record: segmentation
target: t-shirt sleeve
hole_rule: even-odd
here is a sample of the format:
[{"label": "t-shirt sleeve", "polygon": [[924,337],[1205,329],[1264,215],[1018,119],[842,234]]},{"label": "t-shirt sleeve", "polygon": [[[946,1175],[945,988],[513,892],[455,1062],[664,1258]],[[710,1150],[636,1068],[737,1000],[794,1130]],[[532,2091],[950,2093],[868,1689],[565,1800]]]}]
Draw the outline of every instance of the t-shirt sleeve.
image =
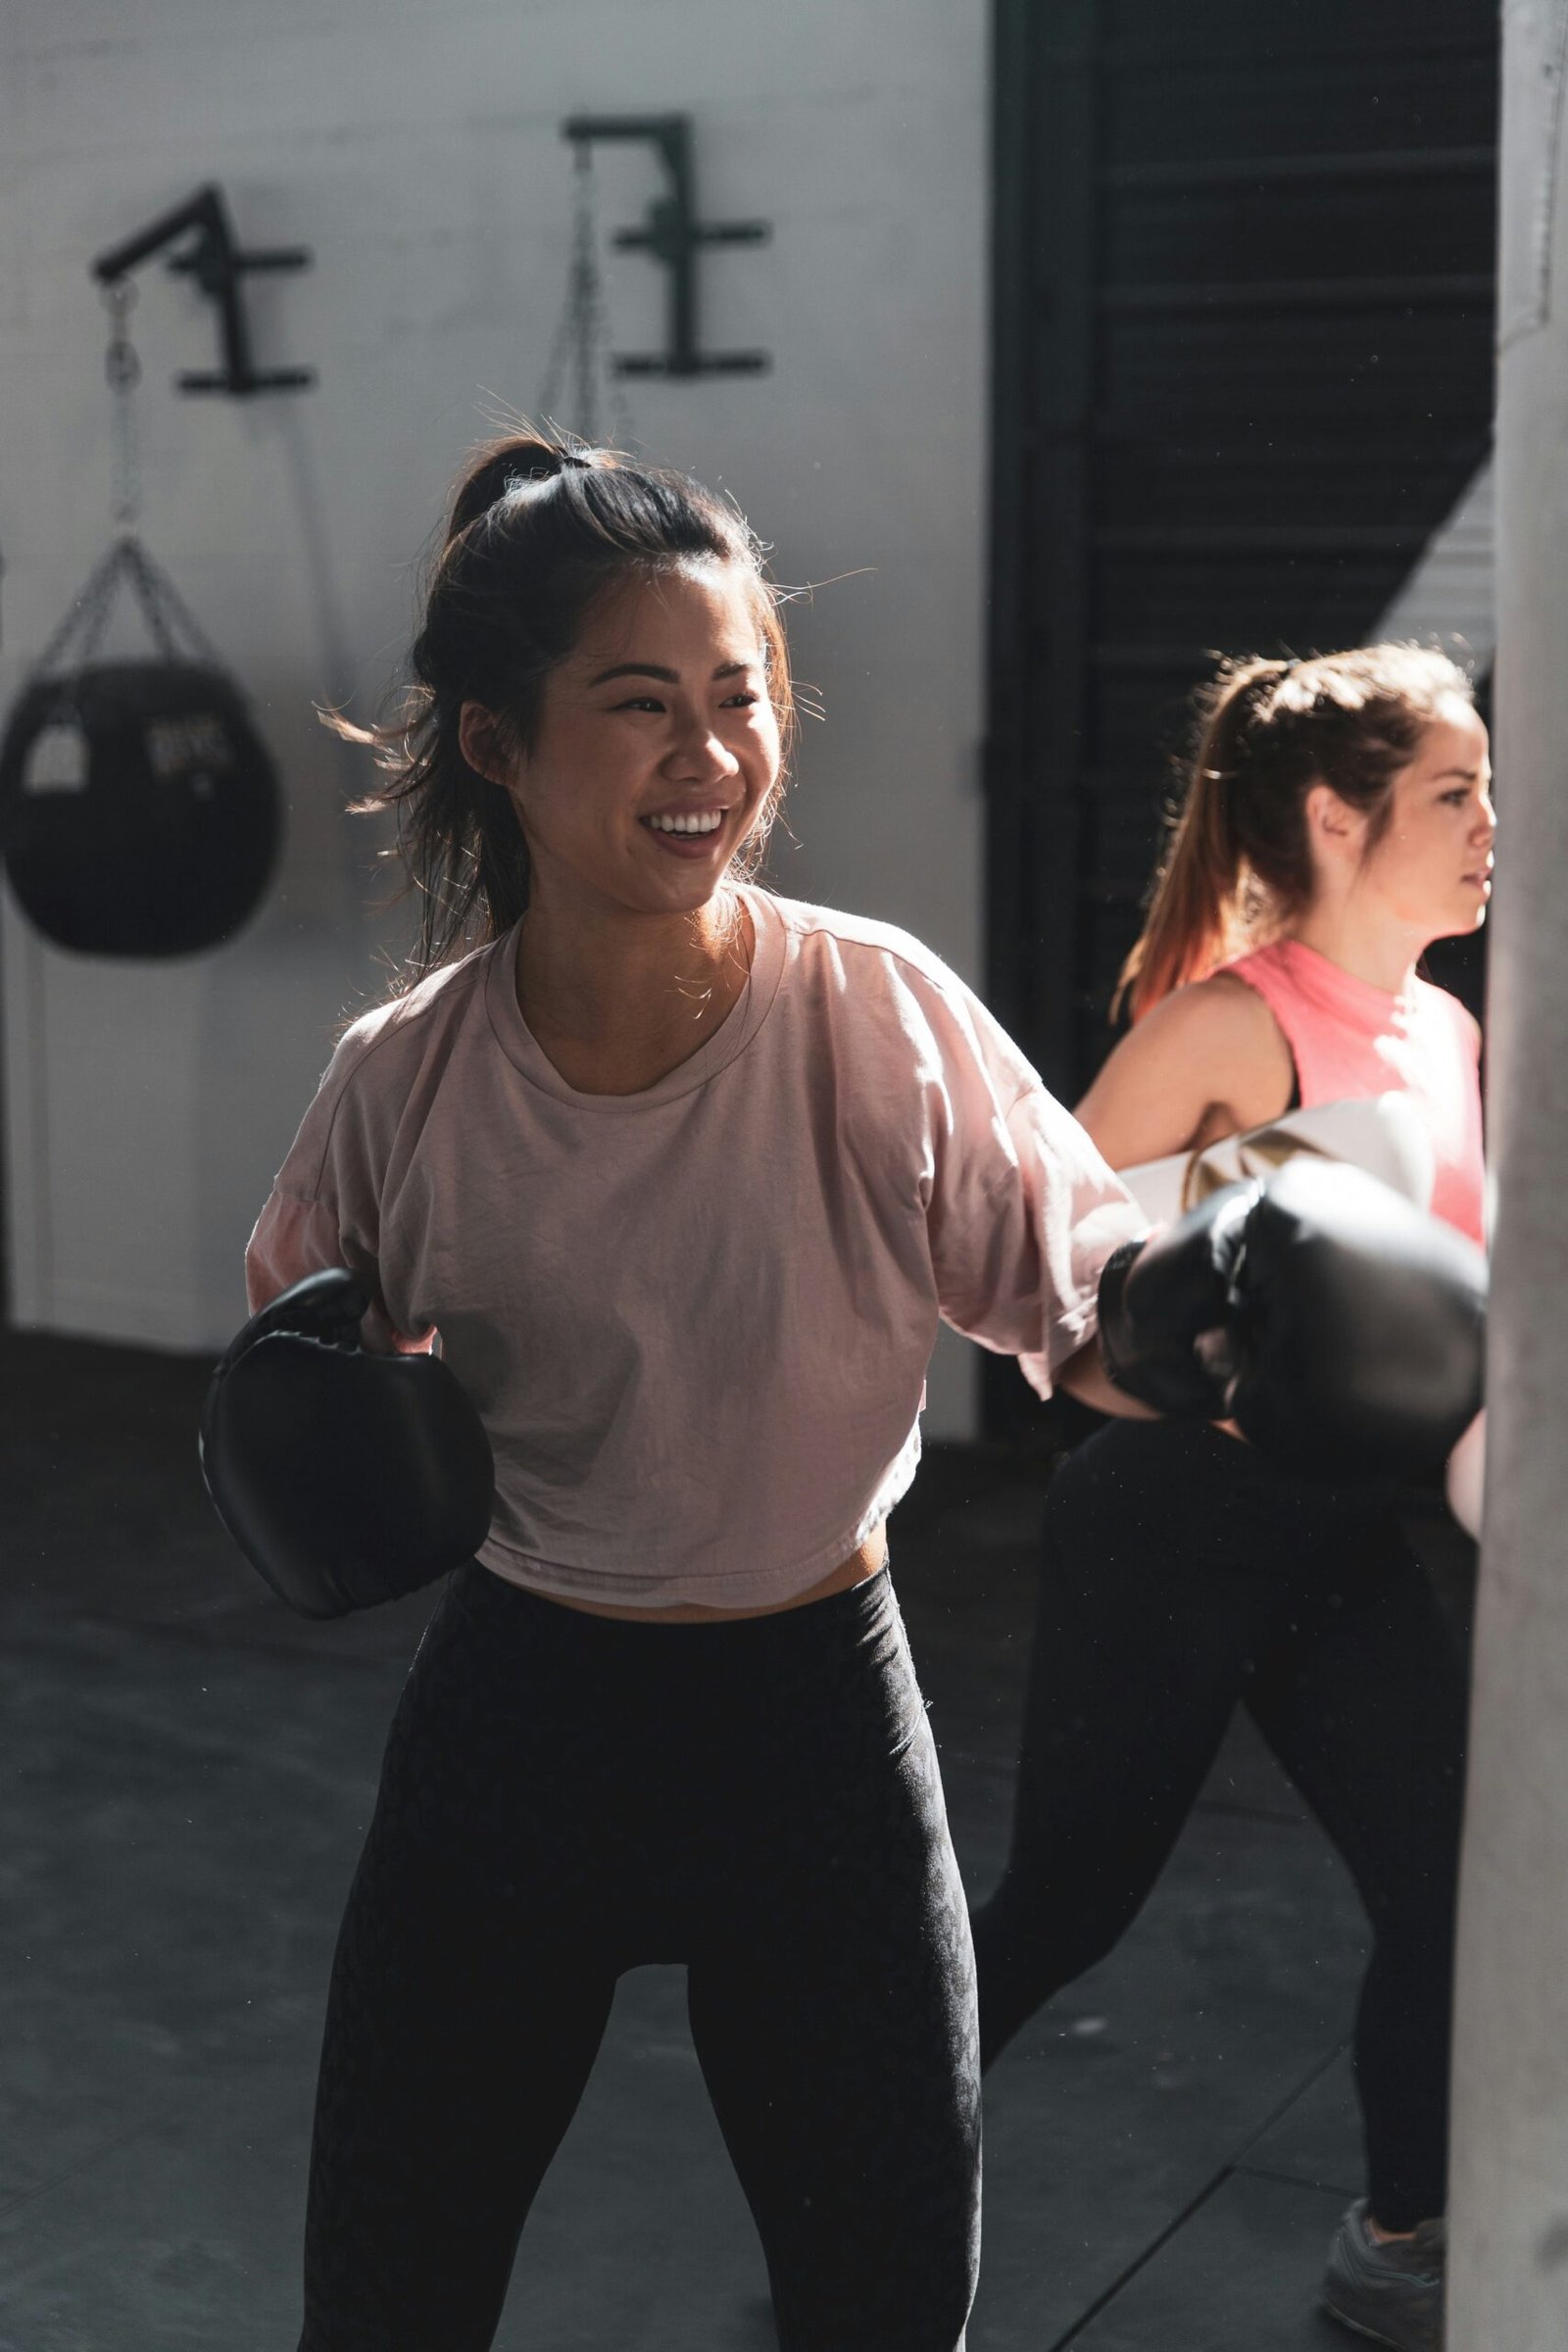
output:
[{"label": "t-shirt sleeve", "polygon": [[937,1154],[927,1216],[941,1312],[954,1327],[989,1349],[1017,1355],[1023,1375],[1042,1397],[1051,1396],[1055,1373],[1098,1330],[1098,1276],[1117,1246],[1147,1233],[1149,1221],[1078,1122],[1055,1099],[976,1000],[969,1019],[958,1026],[945,1053],[947,1134]]},{"label": "t-shirt sleeve", "polygon": [[345,1052],[346,1040],[326,1072],[253,1230],[245,1254],[247,1298],[252,1314],[306,1275],[344,1266],[363,1283],[371,1300],[361,1333],[372,1352],[426,1352],[434,1344],[434,1331],[413,1336],[397,1329],[384,1300],[377,1256],[379,1173],[368,1123],[345,1099],[353,1057]]},{"label": "t-shirt sleeve", "polygon": [[320,1198],[307,1199],[275,1185],[253,1230],[245,1254],[247,1300],[253,1314],[295,1283],[314,1273],[344,1266],[365,1285],[371,1301],[361,1335],[373,1353],[424,1351],[431,1348],[433,1333],[416,1339],[398,1331],[387,1314],[375,1257],[353,1236],[345,1232],[334,1206]]}]

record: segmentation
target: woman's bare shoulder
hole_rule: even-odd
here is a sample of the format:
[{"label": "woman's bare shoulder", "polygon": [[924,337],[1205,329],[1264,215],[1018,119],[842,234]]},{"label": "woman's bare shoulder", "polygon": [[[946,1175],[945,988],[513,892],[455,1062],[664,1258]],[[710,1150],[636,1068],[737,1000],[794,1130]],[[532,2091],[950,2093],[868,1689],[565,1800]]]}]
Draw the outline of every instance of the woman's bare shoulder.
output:
[{"label": "woman's bare shoulder", "polygon": [[1276,1041],[1283,1043],[1277,1021],[1262,996],[1238,975],[1223,971],[1176,989],[1152,1008],[1122,1040],[1117,1052],[1138,1047],[1141,1058],[1176,1052],[1228,1061],[1235,1054],[1267,1049]]},{"label": "woman's bare shoulder", "polygon": [[1266,1003],[1244,981],[1222,972],[1176,990],[1146,1014],[1115,1048],[1078,1108],[1078,1115],[1114,1165],[1132,1165],[1277,1115],[1289,1101],[1294,1077],[1289,1048]]},{"label": "woman's bare shoulder", "polygon": [[1163,1004],[1179,1008],[1191,1035],[1200,1026],[1234,1038],[1249,1035],[1256,1039],[1280,1035],[1276,1018],[1261,993],[1236,972],[1223,970],[1175,991]]}]

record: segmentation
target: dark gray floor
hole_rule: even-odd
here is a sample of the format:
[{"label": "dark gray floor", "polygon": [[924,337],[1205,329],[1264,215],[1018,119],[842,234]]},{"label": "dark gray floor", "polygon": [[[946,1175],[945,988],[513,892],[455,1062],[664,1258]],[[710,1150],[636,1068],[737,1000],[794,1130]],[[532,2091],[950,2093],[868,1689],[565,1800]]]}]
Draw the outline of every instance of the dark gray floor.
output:
[{"label": "dark gray floor", "polygon": [[[12,1334],[0,1337],[0,1666],[6,1704],[0,1860],[6,2026],[0,2081],[0,2347],[9,2352],[289,2352],[298,2328],[297,2258],[316,2043],[335,1923],[369,1806],[385,1725],[429,1597],[322,1628],[287,1616],[225,1544],[198,1485],[192,1438],[206,1367],[181,1359]],[[1350,2344],[1312,2308],[1325,2238],[1360,2173],[1345,2045],[1365,1937],[1344,1871],[1257,1744],[1239,1729],[1157,1893],[1120,1949],[1021,2034],[987,2083],[985,2261],[971,2352],[1324,2352]],[[530,2224],[500,2338],[501,2352],[764,2352],[771,2341],[760,2258],[697,2077],[676,1971],[640,1970],[623,1982],[599,2070]],[[938,1449],[895,1523],[896,1575],[938,1730],[955,1835],[971,1892],[985,1891],[1004,1854],[1042,1472],[959,1449]]]}]

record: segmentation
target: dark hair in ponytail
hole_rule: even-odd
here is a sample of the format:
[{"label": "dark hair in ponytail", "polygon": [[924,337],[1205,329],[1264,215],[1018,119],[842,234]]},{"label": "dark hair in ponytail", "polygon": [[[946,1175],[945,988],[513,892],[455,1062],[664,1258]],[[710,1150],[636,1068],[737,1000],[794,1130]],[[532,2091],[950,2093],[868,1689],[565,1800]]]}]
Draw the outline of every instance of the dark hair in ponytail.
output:
[{"label": "dark hair in ponytail", "polygon": [[1199,980],[1303,910],[1315,885],[1305,816],[1306,795],[1319,782],[1372,820],[1369,849],[1390,821],[1394,776],[1417,756],[1422,735],[1445,699],[1474,700],[1470,679],[1446,655],[1414,644],[1389,643],[1297,661],[1244,658],[1227,661],[1198,699],[1199,730],[1185,796],[1152,895],[1144,928],[1121,970],[1113,1011],[1127,1002],[1134,1021],[1184,983]]},{"label": "dark hair in ponytail", "polygon": [[[642,466],[620,454],[528,428],[478,448],[456,485],[411,657],[412,679],[393,721],[363,729],[330,712],[325,721],[350,740],[374,746],[385,778],[355,811],[396,810],[399,852],[420,903],[420,932],[409,978],[420,977],[470,947],[498,937],[524,911],[530,891],[526,842],[509,793],[470,767],[458,740],[462,706],[471,700],[492,710],[515,747],[526,750],[536,737],[547,675],[573,648],[593,602],[626,580],[701,562],[736,564],[752,585],[766,657],[768,689],[787,750],[793,732],[794,707],[778,591],[765,575],[761,546],[738,511],[683,473]],[[783,769],[773,795],[742,855],[751,871],[759,864],[783,789]]]}]

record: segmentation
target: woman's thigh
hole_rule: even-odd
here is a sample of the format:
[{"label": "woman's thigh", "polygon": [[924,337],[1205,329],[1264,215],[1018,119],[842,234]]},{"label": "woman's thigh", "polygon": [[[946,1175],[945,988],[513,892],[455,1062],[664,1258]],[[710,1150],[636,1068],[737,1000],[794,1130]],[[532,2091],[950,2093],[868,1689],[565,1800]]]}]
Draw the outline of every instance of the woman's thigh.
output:
[{"label": "woman's thigh", "polygon": [[1288,1591],[1280,1557],[1286,1535],[1260,1501],[1238,1443],[1200,1426],[1117,1424],[1092,1440],[1064,1464],[1048,1497],[1041,1577],[1024,1714],[1014,1834],[1014,1863],[1076,1889],[1077,1901],[1109,1904],[1122,1924],[1157,1875],[1213,1761],[1252,1661],[1275,1632]]},{"label": "woman's thigh", "polygon": [[530,1788],[530,1741],[515,1714],[531,1695],[487,1672],[481,1630],[468,1620],[459,1591],[446,1595],[409,1679],[388,1742],[377,1805],[350,1894],[334,1959],[318,2080],[307,2222],[305,2352],[478,2352],[492,2340],[526,2210],[580,2098],[609,2015],[616,1968],[598,1925],[584,1838],[573,1840],[559,1790],[551,1804]]},{"label": "woman's thigh", "polygon": [[758,1825],[760,1845],[736,1879],[736,1902],[690,1963],[689,1999],[694,2038],[715,2110],[764,2244],[783,2352],[953,2352],[961,2345],[978,2263],[980,2152],[978,2054],[973,1963],[964,1898],[951,1842],[934,1742],[910,1674],[908,1707],[880,1716],[881,1744],[868,1740],[831,1790],[808,1770],[778,1790]]},{"label": "woman's thigh", "polygon": [[1408,1547],[1393,1515],[1372,1512],[1329,1535],[1310,1582],[1303,1585],[1287,1633],[1250,1683],[1247,1702],[1265,1738],[1344,1856],[1379,1934],[1408,1930],[1446,1951],[1455,1906],[1464,1776],[1467,1697],[1462,1653],[1426,1572]]},{"label": "woman's thigh", "polygon": [[395,1906],[373,1872],[358,1880],[340,1936],[323,2034],[308,2196],[305,2352],[484,2352],[498,2323],[523,2221],[586,2085],[610,2011],[615,1974],[530,1937],[526,1922],[495,1904],[465,1904],[401,1876]]}]

